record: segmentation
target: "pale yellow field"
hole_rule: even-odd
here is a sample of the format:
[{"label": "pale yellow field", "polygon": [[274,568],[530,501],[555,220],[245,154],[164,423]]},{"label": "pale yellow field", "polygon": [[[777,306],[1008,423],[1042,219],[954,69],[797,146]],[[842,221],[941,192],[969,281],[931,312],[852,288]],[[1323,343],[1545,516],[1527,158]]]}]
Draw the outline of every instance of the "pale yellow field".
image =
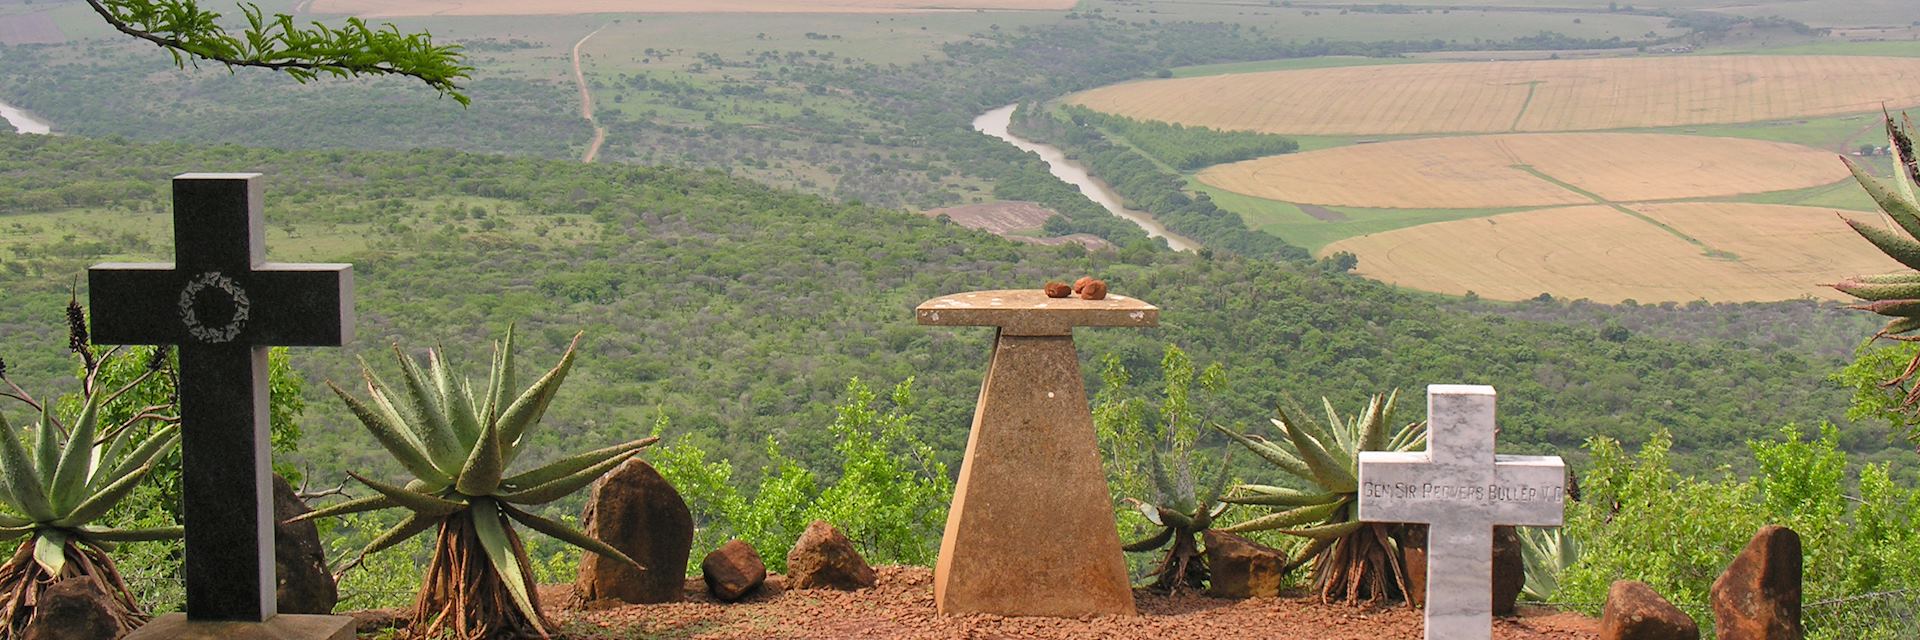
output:
[{"label": "pale yellow field", "polygon": [[306,10],[318,14],[340,14],[371,18],[426,16],[565,15],[599,13],[864,13],[946,9],[1069,10],[1076,4],[1075,0],[551,0],[539,2],[520,0],[426,0],[399,2],[388,0],[313,0]]},{"label": "pale yellow field", "polygon": [[1436,208],[1467,209],[1592,203],[1592,199],[1537,175],[1542,174],[1608,200],[1620,202],[1708,197],[1804,188],[1847,179],[1848,172],[1832,153],[1797,145],[1757,140],[1649,134],[1580,133],[1576,134],[1518,134],[1418,139],[1349,146],[1264,158],[1212,167],[1197,175],[1202,182],[1228,190],[1284,202],[1379,208]]},{"label": "pale yellow field", "polygon": [[[1853,275],[1894,271],[1902,268],[1857,236],[1828,209],[1758,204],[1690,203],[1634,206],[1636,210],[1737,259],[1712,258],[1700,247],[1633,215],[1602,205],[1567,207],[1432,224],[1343,240],[1325,247],[1322,252],[1351,251],[1359,257],[1359,273],[1402,286],[1457,295],[1472,291],[1489,299],[1518,300],[1549,293],[1559,298],[1583,298],[1609,303],[1632,299],[1642,302],[1675,301],[1762,301],[1813,297],[1843,299],[1838,293],[1815,284]],[[1876,214],[1848,212],[1847,216],[1878,221]]]},{"label": "pale yellow field", "polygon": [[1843,56],[1691,56],[1392,65],[1283,71],[1144,81],[1099,88],[1071,96],[1070,101],[1093,109],[1138,118],[1217,128],[1308,135],[1339,135],[1572,131],[1750,122],[1874,111],[1920,105],[1920,58]]}]

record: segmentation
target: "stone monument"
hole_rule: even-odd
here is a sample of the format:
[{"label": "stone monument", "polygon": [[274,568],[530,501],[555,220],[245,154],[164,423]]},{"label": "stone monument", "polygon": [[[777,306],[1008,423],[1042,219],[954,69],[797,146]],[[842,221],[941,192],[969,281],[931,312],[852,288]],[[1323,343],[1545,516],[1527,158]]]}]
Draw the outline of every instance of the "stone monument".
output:
[{"label": "stone monument", "polygon": [[89,270],[89,298],[94,315],[91,335],[100,344],[171,344],[179,347],[185,553],[186,613],[164,616],[129,635],[128,639],[203,638],[351,639],[354,625],[347,616],[277,614],[268,418],[268,346],[339,346],[352,339],[352,271],[347,264],[266,264],[260,174],[186,174],[174,178],[176,263],[100,263]]},{"label": "stone monument", "polygon": [[1102,300],[1048,297],[1040,290],[1006,290],[957,294],[928,300],[916,309],[920,325],[995,327],[999,330],[979,399],[935,570],[935,599],[940,613],[988,613],[1013,616],[1133,615],[1135,608],[1072,334],[1075,326],[1151,327],[1157,324],[1158,308],[1117,294]]},{"label": "stone monument", "polygon": [[1486,640],[1491,637],[1492,605],[1493,528],[1498,525],[1560,526],[1566,497],[1564,463],[1559,457],[1495,455],[1495,389],[1483,385],[1431,385],[1428,389],[1429,446],[1422,452],[1360,452],[1358,519],[1371,522],[1423,523],[1429,525],[1425,626],[1426,640]]}]

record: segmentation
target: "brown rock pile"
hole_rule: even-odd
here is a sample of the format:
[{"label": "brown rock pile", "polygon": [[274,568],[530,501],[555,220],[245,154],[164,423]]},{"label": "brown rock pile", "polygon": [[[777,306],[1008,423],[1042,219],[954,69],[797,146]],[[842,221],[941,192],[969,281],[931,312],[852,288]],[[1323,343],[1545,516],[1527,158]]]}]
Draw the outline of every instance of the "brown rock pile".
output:
[{"label": "brown rock pile", "polygon": [[607,598],[635,604],[677,602],[682,599],[684,580],[695,529],[689,509],[680,494],[646,462],[631,458],[595,484],[582,517],[584,532],[620,550],[642,566],[639,570],[618,560],[591,553],[582,554],[574,594],[584,604]]},{"label": "brown rock pile", "polygon": [[809,525],[787,557],[787,587],[795,589],[812,589],[825,588],[845,590],[855,590],[873,586],[876,580],[875,573],[845,535],[827,522],[816,520]]},{"label": "brown rock pile", "polygon": [[1696,622],[1643,582],[1622,580],[1612,583],[1600,623],[1600,640],[1698,640],[1700,634]]},{"label": "brown rock pile", "polygon": [[1805,636],[1802,621],[1802,550],[1800,538],[1793,530],[1776,525],[1762,527],[1711,588],[1711,603],[1715,618],[1717,637],[1724,640],[1799,640]]}]

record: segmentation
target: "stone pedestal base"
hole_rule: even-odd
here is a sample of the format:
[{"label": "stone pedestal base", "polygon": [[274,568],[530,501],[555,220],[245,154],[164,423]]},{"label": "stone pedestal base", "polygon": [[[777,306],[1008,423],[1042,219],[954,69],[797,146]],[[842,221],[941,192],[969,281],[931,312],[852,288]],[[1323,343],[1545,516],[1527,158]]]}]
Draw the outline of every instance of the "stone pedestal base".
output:
[{"label": "stone pedestal base", "polygon": [[161,616],[124,637],[123,640],[354,640],[355,626],[353,618],[346,616],[290,614],[278,615],[264,622],[189,621],[184,614],[176,613]]},{"label": "stone pedestal base", "polygon": [[935,571],[935,598],[940,613],[988,613],[1012,616],[1079,617],[1089,615],[1132,615],[1136,613],[1075,349],[1070,335],[1018,336],[1003,330],[998,338],[979,401]]}]

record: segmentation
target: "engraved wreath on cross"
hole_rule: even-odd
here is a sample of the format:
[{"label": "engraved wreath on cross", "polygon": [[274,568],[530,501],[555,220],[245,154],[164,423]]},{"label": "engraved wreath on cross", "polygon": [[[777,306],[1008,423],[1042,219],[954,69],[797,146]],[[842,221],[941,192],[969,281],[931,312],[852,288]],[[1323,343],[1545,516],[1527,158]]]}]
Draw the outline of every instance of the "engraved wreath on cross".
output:
[{"label": "engraved wreath on cross", "polygon": [[[181,291],[178,302],[181,319],[191,336],[203,342],[216,344],[230,342],[238,337],[250,316],[250,300],[244,289],[231,279],[216,271],[201,274],[189,282]],[[194,309],[194,301],[199,294],[210,287],[228,294],[235,308],[232,318],[223,327],[209,327],[201,323]]]}]

